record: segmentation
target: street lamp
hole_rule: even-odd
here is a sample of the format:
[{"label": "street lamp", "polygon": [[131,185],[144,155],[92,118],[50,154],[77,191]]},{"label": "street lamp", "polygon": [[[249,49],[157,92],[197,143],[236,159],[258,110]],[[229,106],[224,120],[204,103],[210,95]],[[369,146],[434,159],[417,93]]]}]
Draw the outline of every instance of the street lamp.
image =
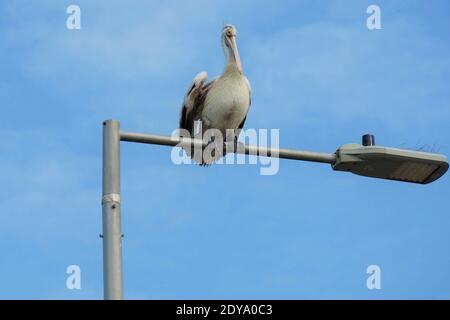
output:
[{"label": "street lamp", "polygon": [[[364,176],[424,184],[429,183],[441,177],[448,170],[448,162],[446,157],[442,155],[387,147],[375,146],[373,135],[364,135],[362,144],[347,144],[342,146],[334,153],[324,153],[287,149],[276,149],[242,144],[233,152],[243,154],[264,156],[331,164],[333,169],[339,171],[345,171]],[[120,131],[120,125],[118,121],[112,120],[103,121],[103,189],[102,196],[103,242],[104,299],[123,299],[122,256],[121,240],[122,242],[120,207],[120,141],[171,146],[175,146],[180,144],[205,145],[204,141],[196,139],[182,138]]]},{"label": "street lamp", "polygon": [[363,144],[347,144],[340,147],[336,152],[336,162],[331,166],[334,170],[351,172],[358,175],[386,179],[423,184],[430,183],[441,177],[447,170],[449,166],[445,156],[438,154],[379,146],[374,146],[374,137],[370,134],[363,136]]}]

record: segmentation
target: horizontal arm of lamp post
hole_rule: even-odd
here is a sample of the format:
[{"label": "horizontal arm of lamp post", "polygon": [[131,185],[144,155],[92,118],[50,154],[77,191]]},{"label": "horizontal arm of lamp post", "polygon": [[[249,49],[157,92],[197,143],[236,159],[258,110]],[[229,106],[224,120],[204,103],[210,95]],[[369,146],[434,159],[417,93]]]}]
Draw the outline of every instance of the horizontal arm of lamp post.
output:
[{"label": "horizontal arm of lamp post", "polygon": [[[231,150],[235,153],[273,157],[324,163],[335,164],[336,160],[336,155],[333,153],[322,153],[289,149],[279,149],[262,147],[251,145],[242,145],[242,148],[238,146],[237,150]],[[124,132],[120,131],[120,141],[171,146],[176,146],[181,144],[188,145],[190,144],[196,146],[205,146],[207,142],[199,139],[184,138],[173,136],[175,137],[140,133]]]}]

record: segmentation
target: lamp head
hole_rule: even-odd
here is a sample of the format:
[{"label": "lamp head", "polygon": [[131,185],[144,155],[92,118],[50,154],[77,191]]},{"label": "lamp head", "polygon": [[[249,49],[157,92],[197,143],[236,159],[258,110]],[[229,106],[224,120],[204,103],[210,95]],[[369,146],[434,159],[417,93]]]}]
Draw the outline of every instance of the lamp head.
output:
[{"label": "lamp head", "polygon": [[394,148],[370,145],[366,146],[358,144],[347,144],[340,147],[336,152],[336,163],[332,165],[333,169],[339,171],[345,171],[364,176],[408,182],[426,184],[434,181],[441,177],[448,169],[449,165],[446,157],[439,154],[430,153]]}]

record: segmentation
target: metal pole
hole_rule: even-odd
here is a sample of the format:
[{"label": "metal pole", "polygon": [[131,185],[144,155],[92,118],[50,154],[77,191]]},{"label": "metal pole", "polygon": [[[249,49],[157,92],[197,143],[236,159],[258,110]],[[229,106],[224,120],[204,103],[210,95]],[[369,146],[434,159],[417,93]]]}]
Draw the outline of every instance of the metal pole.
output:
[{"label": "metal pole", "polygon": [[103,121],[103,181],[102,204],[103,234],[103,264],[104,286],[104,299],[109,300],[118,300],[123,299],[122,260],[122,249],[121,240],[122,236],[121,229],[120,204],[120,143],[119,122],[114,120]]},{"label": "metal pole", "polygon": [[[336,161],[336,155],[333,153],[322,153],[299,150],[287,149],[280,149],[270,148],[248,145],[242,145],[242,147],[238,147],[235,153],[254,155],[258,155],[288,159],[325,163],[334,164]],[[126,132],[120,132],[120,139],[123,141],[150,144],[173,146],[179,145],[181,143],[189,145],[189,144],[196,145],[203,145],[207,142],[198,139],[182,138],[149,134]]]}]

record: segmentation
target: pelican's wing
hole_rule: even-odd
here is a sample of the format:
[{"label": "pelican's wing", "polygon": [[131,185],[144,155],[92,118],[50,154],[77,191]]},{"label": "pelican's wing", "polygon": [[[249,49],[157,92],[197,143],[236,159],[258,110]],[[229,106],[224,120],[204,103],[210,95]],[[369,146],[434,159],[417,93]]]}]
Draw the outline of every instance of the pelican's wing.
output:
[{"label": "pelican's wing", "polygon": [[[208,76],[206,72],[201,72],[194,78],[190,87],[184,99],[184,100],[180,116],[179,127],[188,131],[193,138],[196,134],[194,125],[197,125],[196,121],[201,119],[201,115],[205,104],[205,100],[207,95],[215,80],[205,84]],[[207,165],[203,160],[202,152],[199,154],[200,158],[198,159],[195,158],[196,154],[193,147],[183,147],[187,155],[193,158],[196,162],[202,166]],[[203,133],[207,128],[207,126],[202,124]]]},{"label": "pelican's wing", "polygon": [[[251,86],[249,80],[245,77],[243,78],[245,79],[249,92],[249,108],[250,110],[251,102]],[[238,130],[242,130],[243,127],[245,123],[247,117],[246,115],[238,127]],[[247,112],[248,114],[248,111]]]},{"label": "pelican's wing", "polygon": [[245,123],[247,117],[246,115],[238,127],[238,130],[242,130],[243,127]]},{"label": "pelican's wing", "polygon": [[205,98],[212,84],[212,82],[205,84],[208,76],[206,72],[201,72],[194,78],[190,87],[184,99],[183,105],[181,111],[179,125],[180,129],[184,129],[188,130],[192,135],[193,133],[194,121],[199,119],[204,105]]}]

